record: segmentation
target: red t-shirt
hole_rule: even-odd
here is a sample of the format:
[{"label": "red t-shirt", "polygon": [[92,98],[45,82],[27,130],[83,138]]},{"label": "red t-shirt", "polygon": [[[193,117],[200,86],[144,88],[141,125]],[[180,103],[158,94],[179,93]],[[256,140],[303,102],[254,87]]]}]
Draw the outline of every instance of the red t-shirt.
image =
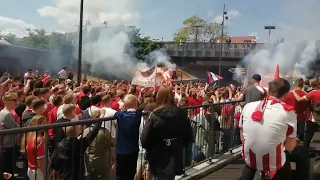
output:
[{"label": "red t-shirt", "polygon": [[52,103],[47,103],[47,109],[46,110],[42,115],[47,118],[48,121],[49,119],[49,113],[53,107],[54,107]]},{"label": "red t-shirt", "polygon": [[[188,106],[198,106],[202,105],[203,98],[199,98],[195,99],[195,98],[189,96],[187,97],[188,101]],[[200,108],[197,108],[193,110],[193,114],[194,116],[198,114],[199,112],[200,114]]]},{"label": "red t-shirt", "polygon": [[81,108],[78,106],[76,106],[76,113],[77,115],[81,115],[82,113]]},{"label": "red t-shirt", "polygon": [[82,97],[86,95],[82,92],[81,92],[77,95],[76,100],[76,104],[79,104]]},{"label": "red t-shirt", "polygon": [[[310,103],[306,101],[302,101],[298,102],[292,92],[289,92],[286,96],[284,102],[289,105],[293,106],[297,115],[297,120],[300,121],[306,121],[308,118],[308,108],[310,107]],[[301,97],[305,96],[307,94],[304,91],[300,90],[295,90],[296,93]]]},{"label": "red t-shirt", "polygon": [[111,102],[111,105],[110,105],[112,109],[117,110],[115,111],[119,111],[120,110],[119,103],[118,104],[119,99],[118,98],[114,98]]},{"label": "red t-shirt", "polygon": [[318,90],[314,90],[310,92],[305,95],[305,98],[310,101],[313,101],[313,103],[320,103],[320,89]]},{"label": "red t-shirt", "polygon": [[39,159],[43,157],[44,157],[44,143],[41,141],[37,148],[35,145],[35,142],[33,138],[32,138],[28,140],[26,148],[26,151],[28,159],[28,167],[31,169],[38,169],[39,167],[37,161]]},{"label": "red t-shirt", "polygon": [[[57,119],[57,113],[58,109],[57,107],[53,107],[51,111],[50,110],[49,115],[48,124],[53,124]],[[50,129],[48,131],[49,136],[52,137],[53,137],[53,131],[54,130]]]}]

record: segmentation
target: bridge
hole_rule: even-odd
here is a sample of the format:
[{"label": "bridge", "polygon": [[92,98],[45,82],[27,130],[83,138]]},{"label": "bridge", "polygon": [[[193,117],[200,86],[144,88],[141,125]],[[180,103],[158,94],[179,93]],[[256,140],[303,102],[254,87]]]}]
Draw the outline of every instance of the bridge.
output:
[{"label": "bridge", "polygon": [[229,58],[240,59],[244,57],[249,53],[256,48],[262,47],[265,44],[261,43],[229,43],[231,44],[225,43],[220,43],[198,42],[199,43],[192,42],[188,43],[170,42],[164,42],[163,46],[167,51],[168,55],[172,57],[183,57],[206,58],[219,58],[220,56],[225,59],[225,58]]}]

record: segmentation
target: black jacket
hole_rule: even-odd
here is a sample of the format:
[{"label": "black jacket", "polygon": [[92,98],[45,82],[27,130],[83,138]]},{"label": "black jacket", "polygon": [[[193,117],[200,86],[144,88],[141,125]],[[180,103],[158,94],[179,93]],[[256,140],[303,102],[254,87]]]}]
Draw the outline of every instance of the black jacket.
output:
[{"label": "black jacket", "polygon": [[51,158],[50,168],[56,170],[60,171],[60,180],[83,180],[84,178],[85,165],[84,164],[84,155],[87,148],[96,137],[100,129],[102,122],[99,123],[96,123],[92,129],[87,135],[83,137],[81,136],[77,138],[70,138],[68,137],[63,139],[58,145],[53,154]]},{"label": "black jacket", "polygon": [[185,110],[179,108],[173,105],[167,105],[162,108],[155,111],[150,114],[150,119],[146,123],[143,129],[141,136],[141,141],[143,148],[145,148],[147,152],[147,159],[149,162],[151,172],[155,175],[159,174],[178,175],[183,173],[183,148],[185,148],[194,141],[192,131],[191,124],[189,119]]}]

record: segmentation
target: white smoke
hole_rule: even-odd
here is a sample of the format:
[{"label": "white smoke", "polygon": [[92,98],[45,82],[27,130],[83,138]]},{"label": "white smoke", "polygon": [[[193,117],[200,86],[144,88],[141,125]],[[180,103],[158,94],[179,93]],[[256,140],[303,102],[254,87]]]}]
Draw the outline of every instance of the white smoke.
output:
[{"label": "white smoke", "polygon": [[97,40],[93,42],[84,41],[83,54],[84,54],[83,58],[85,62],[91,66],[91,71],[92,71],[98,74],[111,74],[120,79],[131,79],[136,69],[138,68],[142,70],[150,68],[153,64],[161,64],[165,66],[170,70],[174,70],[176,67],[176,65],[170,62],[170,58],[164,49],[155,50],[145,57],[145,62],[141,62],[136,59],[135,54],[137,50],[132,43],[136,40],[129,36],[127,27],[118,27],[104,27],[99,29],[99,36]]},{"label": "white smoke", "polygon": [[305,77],[313,74],[313,71],[311,67],[317,59],[317,55],[319,51],[319,44],[315,41],[306,41],[298,44],[290,43],[267,44],[261,48],[254,51],[245,57],[242,63],[249,69],[248,77],[256,73],[261,74],[262,78],[266,76],[273,76],[277,65],[279,63],[280,71],[281,76],[289,76],[293,74],[296,77]]}]

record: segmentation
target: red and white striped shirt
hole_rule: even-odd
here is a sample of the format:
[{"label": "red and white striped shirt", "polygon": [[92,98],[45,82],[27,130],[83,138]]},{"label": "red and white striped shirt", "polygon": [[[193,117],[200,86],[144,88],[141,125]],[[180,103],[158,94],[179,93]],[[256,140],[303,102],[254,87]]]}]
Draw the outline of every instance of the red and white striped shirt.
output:
[{"label": "red and white striped shirt", "polygon": [[244,140],[242,150],[242,154],[245,161],[249,166],[258,170],[269,171],[274,171],[280,169],[284,164],[286,162],[286,158],[283,144],[287,137],[288,136],[292,138],[296,138],[296,129],[297,125],[296,114],[291,106],[285,104],[281,102],[276,102],[272,100],[268,100],[265,109],[263,113],[263,117],[261,121],[255,121],[252,119],[252,115],[255,111],[261,101],[252,102],[245,105],[242,112],[240,119],[239,126],[243,128],[243,132]]}]

